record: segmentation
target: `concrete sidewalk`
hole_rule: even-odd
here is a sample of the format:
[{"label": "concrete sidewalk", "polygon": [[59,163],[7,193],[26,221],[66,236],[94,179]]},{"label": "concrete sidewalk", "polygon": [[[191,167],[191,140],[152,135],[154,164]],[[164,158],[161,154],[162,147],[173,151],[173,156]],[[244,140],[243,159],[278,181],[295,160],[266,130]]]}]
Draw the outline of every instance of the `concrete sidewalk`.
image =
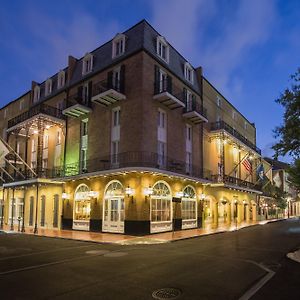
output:
[{"label": "concrete sidewalk", "polygon": [[284,219],[270,219],[270,220],[246,222],[245,223],[226,225],[219,225],[216,229],[211,225],[207,225],[206,228],[188,229],[184,230],[147,235],[139,237],[121,234],[93,232],[86,231],[50,229],[43,229],[39,228],[37,234],[34,235],[33,228],[26,228],[24,233],[18,231],[18,226],[14,226],[14,231],[10,231],[10,226],[4,224],[3,232],[8,233],[12,233],[27,234],[39,236],[58,238],[92,242],[99,243],[110,243],[123,245],[146,244],[153,244],[164,243],[187,239],[219,233],[233,231],[252,226],[259,225],[263,225],[272,222],[286,220]]}]

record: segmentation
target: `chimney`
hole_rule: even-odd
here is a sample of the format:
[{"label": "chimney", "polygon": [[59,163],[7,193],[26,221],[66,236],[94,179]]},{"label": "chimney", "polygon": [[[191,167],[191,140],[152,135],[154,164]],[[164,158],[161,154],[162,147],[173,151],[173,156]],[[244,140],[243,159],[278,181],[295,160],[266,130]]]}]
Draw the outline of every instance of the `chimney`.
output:
[{"label": "chimney", "polygon": [[77,60],[76,58],[70,55],[68,57],[68,62],[67,79],[68,83],[69,83],[72,77],[74,70],[76,66]]}]

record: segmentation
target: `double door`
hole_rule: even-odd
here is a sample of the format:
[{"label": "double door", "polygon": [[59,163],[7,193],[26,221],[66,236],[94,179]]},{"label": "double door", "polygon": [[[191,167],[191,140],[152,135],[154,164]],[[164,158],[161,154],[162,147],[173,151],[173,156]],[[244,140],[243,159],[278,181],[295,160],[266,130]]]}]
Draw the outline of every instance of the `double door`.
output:
[{"label": "double door", "polygon": [[105,232],[124,233],[124,219],[125,213],[124,206],[125,206],[123,197],[113,197],[105,199],[103,217],[103,226],[102,230]]}]

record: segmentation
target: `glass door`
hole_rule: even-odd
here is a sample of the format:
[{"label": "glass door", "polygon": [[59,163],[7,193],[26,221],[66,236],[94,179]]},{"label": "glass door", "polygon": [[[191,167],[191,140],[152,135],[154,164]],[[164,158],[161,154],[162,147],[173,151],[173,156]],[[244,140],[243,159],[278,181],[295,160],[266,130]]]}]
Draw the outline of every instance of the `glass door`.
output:
[{"label": "glass door", "polygon": [[122,197],[113,197],[111,198],[105,199],[104,210],[103,231],[109,232],[124,233],[124,214],[125,216],[124,207],[124,198]]}]

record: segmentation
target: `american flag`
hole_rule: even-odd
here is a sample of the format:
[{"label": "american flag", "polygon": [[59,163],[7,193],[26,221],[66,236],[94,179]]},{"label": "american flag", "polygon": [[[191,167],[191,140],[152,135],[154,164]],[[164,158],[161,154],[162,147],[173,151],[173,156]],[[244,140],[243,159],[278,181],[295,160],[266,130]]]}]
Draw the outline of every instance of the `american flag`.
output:
[{"label": "american flag", "polygon": [[247,159],[244,159],[242,163],[246,170],[250,173],[252,172],[252,165],[250,160],[246,158]]}]

